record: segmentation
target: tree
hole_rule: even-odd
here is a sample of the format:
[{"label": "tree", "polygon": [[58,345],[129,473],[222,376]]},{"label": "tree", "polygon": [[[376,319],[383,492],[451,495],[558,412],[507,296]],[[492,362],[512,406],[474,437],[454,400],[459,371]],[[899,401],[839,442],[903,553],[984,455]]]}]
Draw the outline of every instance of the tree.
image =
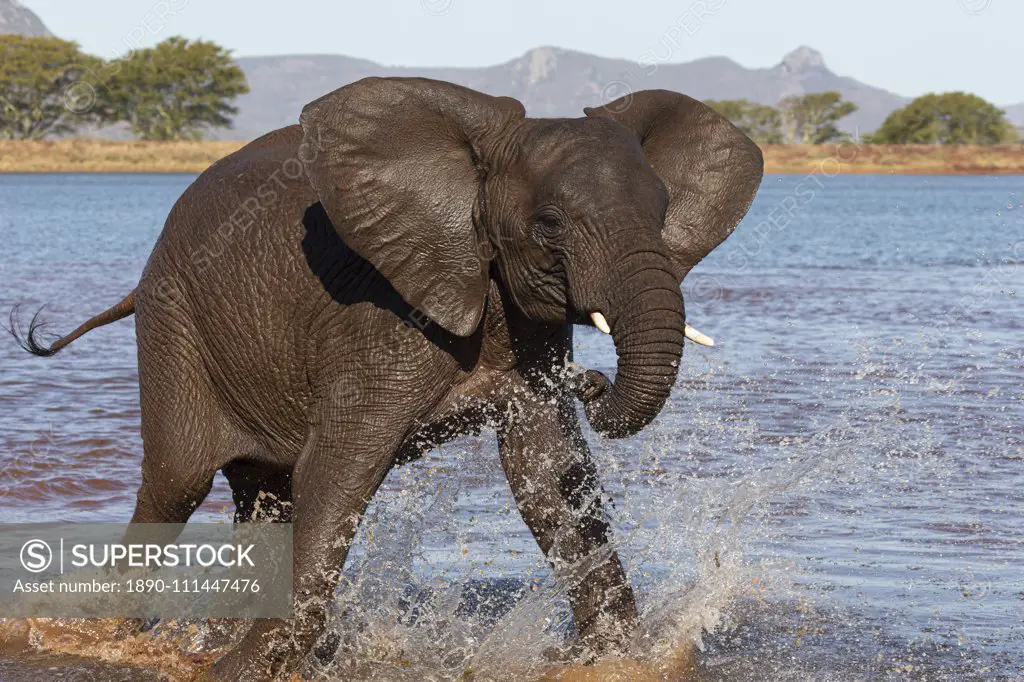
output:
[{"label": "tree", "polygon": [[97,95],[97,73],[101,66],[100,60],[83,54],[76,43],[48,37],[28,37],[17,35],[0,35],[0,139],[39,139],[47,135],[69,133],[78,125],[96,118],[94,107]]},{"label": "tree", "polygon": [[153,47],[131,51],[120,63],[120,68],[106,82],[104,118],[106,122],[126,121],[139,138],[153,140],[201,139],[206,129],[218,127],[230,127],[232,118],[238,111],[230,102],[249,91],[244,74],[231,58],[230,52],[210,41],[189,41],[181,37],[172,37]]},{"label": "tree", "polygon": [[772,107],[741,99],[733,100],[708,101],[704,103],[726,118],[750,138],[760,144],[778,144],[783,142],[783,137],[781,131],[781,117],[778,111]]},{"label": "tree", "polygon": [[962,92],[951,92],[942,94],[928,94],[917,98],[906,106],[890,114],[879,129],[871,136],[871,142],[886,144],[992,144],[1017,140],[1017,134],[1012,125],[1008,123],[1002,110],[978,96]]},{"label": "tree", "polygon": [[839,92],[832,91],[785,98],[780,103],[780,112],[789,142],[805,144],[822,144],[842,139],[846,136],[836,125],[838,121],[859,109],[856,104],[844,100]]}]

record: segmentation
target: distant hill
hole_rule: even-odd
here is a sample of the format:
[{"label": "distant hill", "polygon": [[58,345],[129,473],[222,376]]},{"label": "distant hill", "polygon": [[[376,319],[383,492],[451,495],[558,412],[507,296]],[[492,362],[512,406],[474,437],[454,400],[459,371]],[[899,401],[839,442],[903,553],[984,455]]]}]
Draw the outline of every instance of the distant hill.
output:
[{"label": "distant hill", "polygon": [[252,138],[266,131],[296,122],[303,105],[328,91],[367,76],[422,76],[455,82],[492,94],[513,96],[523,102],[531,116],[581,116],[583,107],[599,104],[626,91],[659,88],[681,91],[702,100],[744,98],[773,105],[787,95],[837,90],[861,108],[842,122],[845,130],[866,132],[877,128],[890,112],[906,103],[906,98],[830,72],[819,52],[807,47],[796,49],[771,68],[749,69],[725,57],[712,57],[681,64],[639,64],[551,47],[540,47],[506,63],[482,68],[429,67],[421,68],[385,66],[366,60],[330,55],[300,55],[238,58],[238,62],[246,74],[252,91],[238,100],[240,111],[233,130],[217,132],[220,138]]},{"label": "distant hill", "polygon": [[1024,103],[1008,106],[1003,108],[1007,115],[1008,120],[1016,126],[1019,127],[1024,127]]},{"label": "distant hill", "polygon": [[36,14],[16,0],[0,0],[0,34],[15,34],[29,36],[53,36]]}]

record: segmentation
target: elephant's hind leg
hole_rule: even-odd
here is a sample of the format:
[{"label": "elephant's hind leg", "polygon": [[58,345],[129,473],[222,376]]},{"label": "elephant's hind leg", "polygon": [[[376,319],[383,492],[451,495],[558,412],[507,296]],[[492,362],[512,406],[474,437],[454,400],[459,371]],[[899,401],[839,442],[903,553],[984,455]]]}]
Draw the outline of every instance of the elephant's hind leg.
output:
[{"label": "elephant's hind leg", "polygon": [[[174,371],[175,362],[147,363],[144,346],[140,344],[140,383],[142,403],[142,430],[144,449],[142,465],[142,481],[137,494],[135,510],[123,539],[124,544],[149,543],[172,544],[180,534],[180,526],[165,526],[157,533],[133,524],[185,524],[210,491],[217,468],[216,461],[217,453],[225,451],[225,434],[218,426],[217,414],[208,389],[198,383],[196,374],[181,369]],[[152,626],[153,621],[134,618],[125,620],[117,629],[118,637],[130,637]]]},{"label": "elephant's hind leg", "polygon": [[139,333],[140,349],[139,366],[144,454],[142,464],[142,478],[131,523],[185,523],[209,493],[216,472],[227,459],[223,453],[237,451],[239,444],[238,432],[224,416],[198,355],[184,344],[177,347],[174,355],[166,358],[166,346],[157,349],[149,348],[147,335]]},{"label": "elephant's hind leg", "polygon": [[[294,470],[294,617],[289,620],[258,619],[241,642],[216,663],[203,680],[271,679],[276,674],[292,673],[323,631],[328,607],[362,514],[393,462],[400,443],[400,436],[412,425],[404,421],[393,428],[382,428],[370,422],[345,421],[345,413],[331,411],[314,430]],[[375,413],[388,413],[385,407],[377,407]]]}]

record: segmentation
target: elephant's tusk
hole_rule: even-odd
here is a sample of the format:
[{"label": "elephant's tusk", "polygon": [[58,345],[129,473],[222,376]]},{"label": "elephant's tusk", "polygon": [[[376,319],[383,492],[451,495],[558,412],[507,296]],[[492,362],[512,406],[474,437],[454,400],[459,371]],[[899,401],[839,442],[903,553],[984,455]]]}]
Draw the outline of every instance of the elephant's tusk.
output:
[{"label": "elephant's tusk", "polygon": [[605,317],[600,312],[593,312],[591,315],[591,319],[596,327],[605,334],[611,334],[611,330]]},{"label": "elephant's tusk", "polygon": [[684,333],[686,338],[698,344],[711,347],[715,345],[713,339],[687,324],[686,323]]}]

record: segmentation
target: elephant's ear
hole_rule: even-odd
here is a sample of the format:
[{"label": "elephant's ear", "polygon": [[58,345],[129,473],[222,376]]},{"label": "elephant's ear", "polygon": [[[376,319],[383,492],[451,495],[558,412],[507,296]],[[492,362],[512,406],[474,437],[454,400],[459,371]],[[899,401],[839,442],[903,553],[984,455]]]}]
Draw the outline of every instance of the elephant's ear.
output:
[{"label": "elephant's ear", "polygon": [[672,91],[650,90],[631,94],[598,108],[584,109],[588,117],[610,118],[630,129],[638,136],[647,158],[668,189],[670,198],[662,237],[670,251],[677,278],[681,281],[692,267],[729,236],[748,210],[761,181],[763,173],[763,157],[759,147],[726,119],[695,99]]},{"label": "elephant's ear", "polygon": [[499,141],[503,130],[525,116],[522,105],[514,99],[493,97],[449,83],[416,78],[367,78],[335,91],[305,106],[301,116],[304,140],[300,156],[314,190],[339,234],[352,249],[375,266],[407,301],[449,331],[462,336],[470,335],[479,324],[488,287],[489,264],[483,236],[474,220],[474,209],[491,148]]}]

